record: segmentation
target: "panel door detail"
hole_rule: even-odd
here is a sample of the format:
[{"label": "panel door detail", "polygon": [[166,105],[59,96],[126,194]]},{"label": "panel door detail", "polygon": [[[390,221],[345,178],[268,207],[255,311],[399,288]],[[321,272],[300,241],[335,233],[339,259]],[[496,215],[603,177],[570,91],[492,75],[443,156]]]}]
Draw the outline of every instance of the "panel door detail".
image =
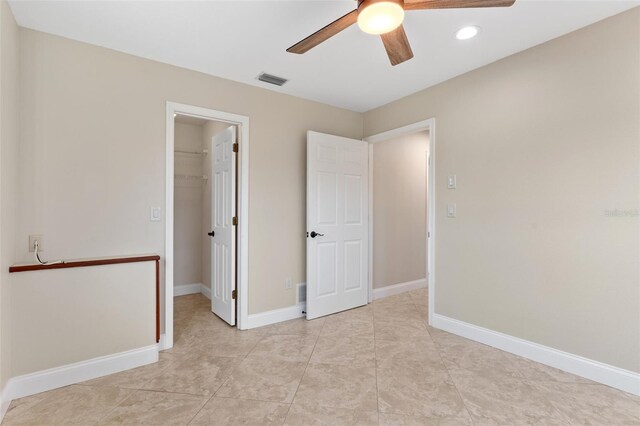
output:
[{"label": "panel door detail", "polygon": [[236,163],[233,150],[233,145],[236,141],[236,126],[232,126],[213,137],[211,153],[211,198],[212,202],[211,217],[212,229],[210,234],[211,238],[211,294],[212,312],[231,325],[235,325],[236,319],[236,308],[233,294],[236,288],[235,269],[235,230],[232,219],[235,215],[236,171]]},{"label": "panel door detail", "polygon": [[367,142],[309,131],[307,137],[307,320],[364,305],[368,302],[368,148]]}]

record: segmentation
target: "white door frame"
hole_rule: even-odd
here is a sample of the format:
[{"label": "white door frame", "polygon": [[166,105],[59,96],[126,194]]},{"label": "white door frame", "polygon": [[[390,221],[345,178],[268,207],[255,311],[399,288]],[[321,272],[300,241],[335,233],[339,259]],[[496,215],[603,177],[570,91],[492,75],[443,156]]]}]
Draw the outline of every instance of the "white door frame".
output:
[{"label": "white door frame", "polygon": [[364,138],[369,144],[369,302],[373,301],[373,243],[374,239],[373,226],[373,144],[423,131],[429,131],[429,141],[428,148],[429,162],[427,166],[428,174],[428,191],[426,224],[428,236],[427,243],[426,275],[428,284],[429,303],[428,310],[428,321],[431,326],[434,313],[435,297],[435,203],[436,198],[435,187],[435,118],[425,120]]},{"label": "white door frame", "polygon": [[164,313],[164,332],[161,337],[160,349],[170,349],[173,345],[173,296],[174,284],[173,279],[174,261],[174,118],[176,114],[184,115],[222,122],[238,126],[239,144],[239,157],[237,174],[238,178],[237,196],[238,206],[237,210],[239,231],[237,241],[238,256],[236,260],[238,267],[237,281],[238,285],[238,296],[237,303],[238,309],[237,328],[246,330],[248,323],[248,257],[249,181],[249,118],[245,116],[189,105],[172,102],[166,102],[166,156],[165,219],[165,258]]}]

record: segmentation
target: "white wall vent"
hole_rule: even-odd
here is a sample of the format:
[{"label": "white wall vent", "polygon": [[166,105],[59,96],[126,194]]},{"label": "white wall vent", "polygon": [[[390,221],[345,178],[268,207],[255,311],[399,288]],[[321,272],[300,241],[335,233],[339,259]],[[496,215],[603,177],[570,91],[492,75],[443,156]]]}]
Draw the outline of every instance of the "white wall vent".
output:
[{"label": "white wall vent", "polygon": [[298,283],[297,286],[297,302],[298,304],[302,304],[306,303],[306,283]]},{"label": "white wall vent", "polygon": [[279,86],[281,86],[285,84],[288,80],[284,78],[273,75],[266,73],[262,72],[264,73],[259,74],[257,78],[257,79],[261,81]]}]

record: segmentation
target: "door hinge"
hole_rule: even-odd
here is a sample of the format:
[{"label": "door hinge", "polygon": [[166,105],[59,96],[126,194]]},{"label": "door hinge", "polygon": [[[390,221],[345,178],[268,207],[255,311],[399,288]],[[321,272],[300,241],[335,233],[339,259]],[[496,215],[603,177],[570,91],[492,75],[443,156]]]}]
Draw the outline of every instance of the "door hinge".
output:
[{"label": "door hinge", "polygon": [[239,149],[239,147],[238,143],[234,143],[232,148],[233,150],[233,152],[237,153]]},{"label": "door hinge", "polygon": [[232,293],[232,299],[235,299],[233,300],[237,299],[237,290],[233,290]]},{"label": "door hinge", "polygon": [[237,216],[234,216],[232,219],[232,224],[233,226],[237,226],[238,222],[238,220]]}]

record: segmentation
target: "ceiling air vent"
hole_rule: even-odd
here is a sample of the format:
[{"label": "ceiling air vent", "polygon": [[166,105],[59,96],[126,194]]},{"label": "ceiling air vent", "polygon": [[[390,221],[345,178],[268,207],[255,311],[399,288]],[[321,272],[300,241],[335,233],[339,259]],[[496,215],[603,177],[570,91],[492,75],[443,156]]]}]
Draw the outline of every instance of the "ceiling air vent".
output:
[{"label": "ceiling air vent", "polygon": [[287,82],[288,80],[284,78],[276,76],[266,73],[260,73],[257,78],[261,81],[279,86],[281,86]]}]

